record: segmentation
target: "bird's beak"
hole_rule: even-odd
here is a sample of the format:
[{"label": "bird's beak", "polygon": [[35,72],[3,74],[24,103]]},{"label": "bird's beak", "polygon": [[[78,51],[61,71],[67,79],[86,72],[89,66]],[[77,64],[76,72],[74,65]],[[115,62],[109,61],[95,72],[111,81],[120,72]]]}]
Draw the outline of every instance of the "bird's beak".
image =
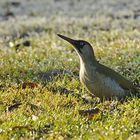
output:
[{"label": "bird's beak", "polygon": [[65,36],[58,34],[57,34],[59,37],[65,40],[74,46],[76,41],[77,40],[74,40]]}]

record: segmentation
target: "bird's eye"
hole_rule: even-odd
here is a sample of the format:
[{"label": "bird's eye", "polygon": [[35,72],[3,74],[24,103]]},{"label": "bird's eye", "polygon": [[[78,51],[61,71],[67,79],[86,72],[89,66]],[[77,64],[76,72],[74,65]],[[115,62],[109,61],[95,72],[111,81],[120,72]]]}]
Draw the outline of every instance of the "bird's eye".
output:
[{"label": "bird's eye", "polygon": [[80,46],[84,46],[84,43],[82,42],[80,42]]}]

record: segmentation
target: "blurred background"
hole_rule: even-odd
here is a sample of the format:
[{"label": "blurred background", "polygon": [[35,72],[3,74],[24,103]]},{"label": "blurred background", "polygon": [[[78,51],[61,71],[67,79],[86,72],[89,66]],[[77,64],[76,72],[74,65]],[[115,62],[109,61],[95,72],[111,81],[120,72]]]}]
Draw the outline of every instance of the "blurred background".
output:
[{"label": "blurred background", "polygon": [[0,19],[6,18],[11,16],[16,17],[28,16],[29,17],[44,17],[48,18],[53,16],[57,16],[76,17],[84,17],[97,18],[100,16],[106,16],[104,17],[119,19],[119,18],[130,19],[138,19],[140,15],[140,1],[138,0],[132,0],[134,1],[128,0],[87,0],[89,1],[81,0],[1,0],[0,3]]},{"label": "blurred background", "polygon": [[[24,27],[28,26],[31,31],[30,26],[35,26],[39,28],[38,30],[44,30],[43,26],[48,26],[49,28],[49,25],[47,25],[50,20],[53,21],[57,22],[57,25],[62,26],[64,22],[67,23],[72,24],[76,24],[77,20],[81,20],[80,22],[84,25],[83,29],[87,29],[90,25],[92,25],[92,29],[100,30],[121,29],[131,30],[136,29],[140,30],[140,1],[138,0],[87,0],[89,1],[81,0],[8,0],[0,0],[0,35],[8,34],[9,31],[15,32],[15,33],[20,31],[21,26],[23,26],[22,23],[24,23]],[[40,29],[40,24],[42,27],[42,29]],[[19,26],[15,27],[15,25],[16,24]]]}]

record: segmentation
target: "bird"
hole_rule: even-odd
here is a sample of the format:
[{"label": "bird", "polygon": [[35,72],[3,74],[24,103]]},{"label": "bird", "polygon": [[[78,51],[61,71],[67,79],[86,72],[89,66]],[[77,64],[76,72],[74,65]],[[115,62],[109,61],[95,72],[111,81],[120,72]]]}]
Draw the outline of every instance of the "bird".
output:
[{"label": "bird", "polygon": [[128,80],[117,72],[110,68],[102,64],[96,59],[93,48],[89,42],[82,40],[76,40],[65,36],[60,34],[57,34],[60,38],[70,43],[71,44],[78,55],[80,60],[80,68],[79,75],[80,81],[85,87],[93,97],[98,97],[101,99],[99,100],[110,99],[108,100],[114,99],[118,99],[120,100],[132,95],[132,94],[136,94],[137,92],[136,86],[132,82]]}]

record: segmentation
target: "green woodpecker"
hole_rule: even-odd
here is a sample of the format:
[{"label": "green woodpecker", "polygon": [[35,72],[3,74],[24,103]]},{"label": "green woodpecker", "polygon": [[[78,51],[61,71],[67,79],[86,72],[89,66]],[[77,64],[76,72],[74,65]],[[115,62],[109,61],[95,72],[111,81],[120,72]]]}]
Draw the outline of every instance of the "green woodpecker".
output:
[{"label": "green woodpecker", "polygon": [[87,89],[91,94],[96,96],[100,98],[102,100],[105,98],[110,99],[114,99],[116,98],[121,99],[131,95],[131,93],[136,93],[136,88],[133,84],[133,83],[126,79],[122,76],[110,68],[101,64],[96,60],[92,46],[87,42],[83,40],[75,40],[62,35],[58,34],[58,36],[72,44],[80,59],[80,74],[79,72],[81,82]]}]

